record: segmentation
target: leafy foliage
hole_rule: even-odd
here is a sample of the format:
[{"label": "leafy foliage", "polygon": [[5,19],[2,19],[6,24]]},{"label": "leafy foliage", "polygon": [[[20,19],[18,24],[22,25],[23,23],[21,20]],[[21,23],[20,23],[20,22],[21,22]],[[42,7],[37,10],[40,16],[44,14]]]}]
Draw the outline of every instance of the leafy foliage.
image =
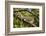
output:
[{"label": "leafy foliage", "polygon": [[[32,25],[33,24],[36,25],[36,27],[39,27],[39,9],[31,9],[31,12],[28,10],[29,8],[14,8],[13,10],[15,11],[13,11],[13,17],[14,19],[13,19],[13,24],[14,26],[13,26],[14,28],[22,28],[22,27],[35,27],[35,26]],[[26,19],[29,22],[24,21],[24,19]],[[26,18],[23,18],[23,17],[26,17]],[[18,16],[20,16],[20,18]],[[31,21],[31,23],[30,22]],[[21,17],[22,17],[22,18]],[[23,19],[22,18],[23,18]]]}]

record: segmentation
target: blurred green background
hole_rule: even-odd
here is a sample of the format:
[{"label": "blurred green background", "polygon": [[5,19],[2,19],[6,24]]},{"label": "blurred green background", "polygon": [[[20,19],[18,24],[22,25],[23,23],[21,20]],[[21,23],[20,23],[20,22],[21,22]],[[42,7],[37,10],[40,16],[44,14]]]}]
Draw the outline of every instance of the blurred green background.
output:
[{"label": "blurred green background", "polygon": [[17,28],[30,27],[39,27],[39,9],[35,9],[27,8],[13,8],[13,28]]}]

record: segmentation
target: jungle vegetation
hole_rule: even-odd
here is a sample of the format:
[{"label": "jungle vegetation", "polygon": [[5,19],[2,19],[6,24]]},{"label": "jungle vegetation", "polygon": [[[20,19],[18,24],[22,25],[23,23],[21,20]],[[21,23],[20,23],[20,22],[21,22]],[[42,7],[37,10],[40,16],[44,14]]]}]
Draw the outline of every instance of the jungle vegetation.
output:
[{"label": "jungle vegetation", "polygon": [[27,8],[13,8],[13,28],[17,28],[30,27],[39,27],[39,9],[35,9]]}]

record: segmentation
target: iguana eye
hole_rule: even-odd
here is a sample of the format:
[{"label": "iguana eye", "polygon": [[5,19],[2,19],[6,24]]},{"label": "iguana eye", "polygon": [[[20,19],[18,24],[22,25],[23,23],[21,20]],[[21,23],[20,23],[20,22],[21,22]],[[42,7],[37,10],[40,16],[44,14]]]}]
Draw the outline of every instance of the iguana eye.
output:
[{"label": "iguana eye", "polygon": [[26,21],[26,19],[23,20]]}]

